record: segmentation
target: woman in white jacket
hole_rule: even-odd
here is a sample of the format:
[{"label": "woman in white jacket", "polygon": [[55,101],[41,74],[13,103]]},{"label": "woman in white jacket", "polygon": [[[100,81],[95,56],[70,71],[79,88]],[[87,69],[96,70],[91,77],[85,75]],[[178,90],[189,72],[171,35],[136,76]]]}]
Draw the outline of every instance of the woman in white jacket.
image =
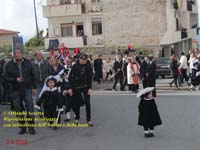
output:
[{"label": "woman in white jacket", "polygon": [[137,93],[139,89],[139,71],[140,67],[135,58],[134,56],[132,60],[127,59],[129,60],[129,62],[127,68],[127,78],[130,89],[131,87],[132,92],[133,92]]},{"label": "woman in white jacket", "polygon": [[193,64],[195,61],[196,60],[197,60],[195,53],[193,52],[190,57],[190,60],[187,62],[189,63],[190,75],[192,72]]},{"label": "woman in white jacket", "polygon": [[126,59],[128,59],[127,72],[127,82],[129,87],[129,91],[133,91],[134,90],[133,83],[133,76],[132,78],[133,70],[131,68],[132,64],[132,61],[130,57],[128,58]]},{"label": "woman in white jacket", "polygon": [[110,57],[108,58],[107,59],[104,63],[104,70],[106,74],[106,79],[104,80],[107,80],[110,74],[112,77],[112,72],[113,64]]},{"label": "woman in white jacket", "polygon": [[179,69],[181,70],[181,75],[182,73],[181,78],[181,82],[183,83],[184,78],[185,80],[188,84],[189,77],[188,79],[187,72],[188,67],[187,56],[186,58],[185,53],[182,52],[181,54],[180,63]]}]

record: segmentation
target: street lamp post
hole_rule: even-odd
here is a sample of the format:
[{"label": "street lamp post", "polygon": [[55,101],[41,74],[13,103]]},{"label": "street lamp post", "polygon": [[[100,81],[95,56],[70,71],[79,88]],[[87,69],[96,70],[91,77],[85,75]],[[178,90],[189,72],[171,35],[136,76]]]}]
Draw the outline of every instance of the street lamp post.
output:
[{"label": "street lamp post", "polygon": [[33,0],[34,5],[34,9],[35,19],[36,27],[37,37],[39,40],[39,32],[37,18],[37,14],[36,9],[35,0]]}]

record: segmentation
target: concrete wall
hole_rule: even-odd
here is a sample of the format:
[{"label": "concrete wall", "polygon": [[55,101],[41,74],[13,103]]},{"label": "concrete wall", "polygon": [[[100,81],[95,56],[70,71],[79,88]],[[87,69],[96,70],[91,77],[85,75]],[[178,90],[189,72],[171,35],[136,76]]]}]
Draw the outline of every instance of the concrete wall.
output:
[{"label": "concrete wall", "polygon": [[9,35],[0,35],[0,47],[4,47],[5,45],[8,46],[12,46],[13,42],[13,35],[11,34]]},{"label": "concrete wall", "polygon": [[166,12],[166,4],[165,0],[122,0],[104,0],[103,20],[104,38],[105,46],[121,45],[134,44],[140,45],[143,47],[147,47],[159,50],[159,43],[163,35],[167,31]]}]

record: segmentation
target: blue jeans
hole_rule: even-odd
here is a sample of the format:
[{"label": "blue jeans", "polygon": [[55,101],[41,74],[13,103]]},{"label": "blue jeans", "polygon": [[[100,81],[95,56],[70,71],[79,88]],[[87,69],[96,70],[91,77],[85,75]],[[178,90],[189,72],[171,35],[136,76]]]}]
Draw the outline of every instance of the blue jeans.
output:
[{"label": "blue jeans", "polygon": [[35,105],[37,103],[39,96],[40,93],[43,87],[43,84],[37,84],[36,93],[37,94],[33,96],[33,99],[35,101],[33,101]]},{"label": "blue jeans", "polygon": [[36,101],[39,97],[39,95],[44,85],[45,84],[37,84],[37,88],[36,97]]},{"label": "blue jeans", "polygon": [[[34,124],[34,115],[28,113],[30,112],[34,112],[33,102],[32,97],[32,89],[17,89],[19,90],[12,91],[12,101],[14,109],[17,112],[21,112],[25,110],[26,110],[27,114],[27,118],[29,118],[32,120],[27,123],[31,124]],[[24,115],[17,115],[18,118],[24,118]],[[19,121],[20,124],[25,124],[25,121]],[[25,107],[24,105],[25,103]]]}]

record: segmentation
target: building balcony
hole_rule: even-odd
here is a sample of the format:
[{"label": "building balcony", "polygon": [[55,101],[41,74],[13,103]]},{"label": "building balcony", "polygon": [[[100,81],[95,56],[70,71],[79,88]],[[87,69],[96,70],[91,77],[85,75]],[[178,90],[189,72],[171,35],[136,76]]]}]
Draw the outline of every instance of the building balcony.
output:
[{"label": "building balcony", "polygon": [[46,38],[45,41],[45,48],[48,49],[49,43],[50,40],[54,39],[58,39],[59,43],[64,43],[66,47],[71,48],[83,47],[84,45],[83,37],[60,37],[56,38]]},{"label": "building balcony", "polygon": [[172,32],[166,32],[162,39],[161,40],[160,45],[168,45],[176,43],[181,41],[185,39],[191,39],[197,35],[197,29],[189,29],[180,31]]},{"label": "building balcony", "polygon": [[176,43],[180,41],[181,41],[181,31],[177,31],[175,32],[166,32],[162,39],[161,40],[160,45],[170,45],[174,43]]},{"label": "building balcony", "polygon": [[82,37],[73,37],[75,36],[69,37],[61,37],[49,38],[45,38],[45,49],[48,49],[49,43],[49,41],[54,39],[58,39],[59,43],[64,43],[66,47],[70,48],[85,47],[89,47],[91,46],[96,47],[100,47],[104,46],[104,42],[103,35],[99,35],[97,36],[93,36],[88,38],[88,37],[85,38],[81,36]]},{"label": "building balcony", "polygon": [[83,8],[82,4],[69,4],[65,5],[55,5],[47,6],[43,6],[43,16],[47,18],[54,17],[72,16],[74,16],[81,15],[82,13],[82,8]]}]

